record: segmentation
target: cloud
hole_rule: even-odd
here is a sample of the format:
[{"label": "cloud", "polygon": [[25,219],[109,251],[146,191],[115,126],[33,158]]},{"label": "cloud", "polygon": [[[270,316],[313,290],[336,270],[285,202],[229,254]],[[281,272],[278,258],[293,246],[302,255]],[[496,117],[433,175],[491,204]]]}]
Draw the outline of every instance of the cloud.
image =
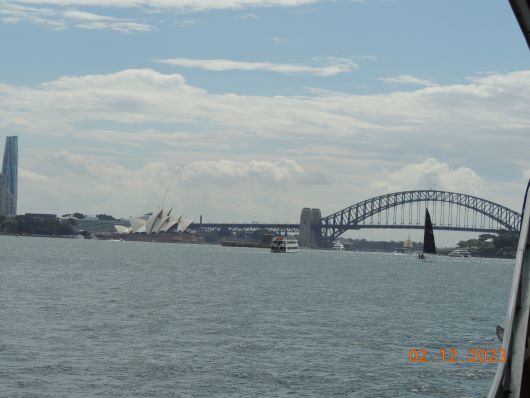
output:
[{"label": "cloud", "polygon": [[[156,29],[153,25],[136,21],[129,18],[121,18],[91,13],[96,8],[104,9],[108,13],[137,11],[147,14],[171,11],[183,13],[204,12],[211,10],[244,10],[258,8],[286,7],[293,8],[324,2],[330,2],[334,0],[0,0],[0,23],[11,24],[27,22],[47,27],[56,30],[65,30],[73,28],[92,30],[112,30],[122,32],[148,32]],[[176,22],[178,27],[185,28],[196,25],[200,20],[190,19]],[[250,12],[240,16],[241,19],[255,19],[260,17]]]},{"label": "cloud", "polygon": [[[127,168],[113,159],[64,150],[37,155],[43,157],[49,178],[26,178],[33,173],[25,173],[20,186],[21,208],[63,212],[78,210],[95,214],[103,210],[118,216],[138,215],[155,208],[160,203],[163,192],[169,183],[171,187],[166,200],[167,206],[177,206],[176,211],[189,217],[209,210],[211,222],[214,213],[218,222],[221,217],[233,217],[237,215],[250,219],[276,219],[278,212],[274,197],[280,192],[284,193],[281,212],[295,208],[288,197],[292,182],[304,176],[304,170],[295,160],[284,158],[279,159],[227,160],[197,160],[187,163],[174,158],[167,160],[153,160]],[[40,192],[39,199],[33,198]]]},{"label": "cloud", "polygon": [[14,0],[14,2],[26,4],[40,4],[62,6],[81,6],[94,7],[98,6],[105,7],[127,8],[138,7],[177,9],[184,10],[203,11],[213,9],[235,9],[257,7],[296,7],[311,4],[327,0]]},{"label": "cloud", "polygon": [[326,77],[349,72],[359,67],[350,60],[344,59],[333,59],[330,65],[321,67],[293,64],[282,64],[266,62],[245,62],[222,59],[200,59],[178,58],[165,59],[155,60],[159,63],[168,65],[202,69],[216,72],[237,70],[242,71],[266,71],[284,74],[309,74]]},{"label": "cloud", "polygon": [[255,160],[248,162],[236,162],[228,160],[208,161],[203,161],[193,162],[178,169],[184,179],[189,179],[206,176],[217,178],[222,178],[226,177],[235,178],[252,177],[263,178],[278,182],[290,180],[295,175],[304,172],[303,168],[295,161],[284,158],[280,162],[260,161]]},{"label": "cloud", "polygon": [[[191,84],[180,74],[165,74],[149,69],[132,69],[107,74],[64,77],[32,86],[0,84],[0,133],[20,135],[21,167],[48,177],[49,182],[26,180],[21,208],[35,208],[44,202],[69,211],[74,203],[81,203],[88,209],[123,211],[123,203],[128,203],[127,213],[136,214],[132,206],[153,207],[153,192],[162,191],[169,182],[176,181],[182,194],[180,203],[198,214],[205,209],[234,218],[239,214],[262,214],[288,219],[303,206],[322,207],[325,214],[366,198],[394,190],[422,188],[435,184],[437,188],[474,193],[514,208],[519,206],[523,171],[527,169],[530,117],[524,105],[530,101],[530,70],[484,76],[462,84],[432,87],[373,95],[358,95],[325,91],[299,96],[242,95],[235,93],[214,94]],[[34,145],[43,139],[59,149],[47,153]],[[103,198],[85,191],[92,186],[100,186],[102,192],[116,192]],[[285,198],[286,205],[279,214],[270,196]],[[76,145],[83,148],[84,157],[71,152]],[[502,159],[502,165],[492,164],[492,159]],[[498,186],[509,186],[510,193]],[[242,192],[240,197],[227,191]]]},{"label": "cloud", "polygon": [[[283,158],[278,161],[261,160],[235,161],[223,159],[214,161],[200,160],[180,165],[175,162],[151,161],[145,164],[142,168],[137,170],[137,178],[141,175],[145,178],[160,178],[175,181],[183,181],[201,179],[264,179],[270,182],[285,182],[300,174],[304,173],[304,169],[294,160]],[[52,157],[59,159],[73,167],[79,168],[75,173],[85,172],[112,182],[116,178],[132,178],[131,171],[115,163],[68,151],[58,151]],[[30,171],[22,169],[22,177],[42,181],[48,179]]]},{"label": "cloud", "polygon": [[106,16],[75,10],[64,11],[62,16],[66,19],[67,23],[74,27],[82,29],[95,30],[112,30],[129,33],[130,32],[147,32],[154,29],[152,26],[123,19]]},{"label": "cloud", "polygon": [[[233,93],[213,94],[188,84],[181,74],[163,74],[150,69],[133,69],[102,75],[68,76],[33,87],[0,85],[0,128],[37,134],[44,132],[63,134],[84,130],[80,125],[88,123],[112,123],[120,125],[130,134],[162,134],[166,139],[191,131],[191,136],[215,137],[219,131],[238,140],[245,136],[262,137],[283,137],[287,134],[307,137],[324,134],[328,137],[358,137],[357,146],[365,142],[387,146],[407,144],[411,147],[423,143],[439,133],[445,135],[441,145],[450,145],[453,140],[470,140],[481,146],[489,141],[472,138],[486,131],[512,131],[511,140],[527,140],[524,129],[530,126],[530,117],[521,105],[530,99],[530,71],[483,77],[465,85],[439,86],[408,92],[399,92],[382,95],[357,95],[329,92],[312,95],[291,97],[281,96],[246,96]],[[164,124],[166,132],[150,131],[150,125]],[[385,141],[380,141],[378,137],[385,135]]]},{"label": "cloud", "polygon": [[467,167],[460,167],[453,169],[446,163],[430,158],[421,163],[408,164],[397,170],[386,173],[382,173],[383,179],[374,183],[375,189],[383,193],[415,189],[434,189],[477,194],[480,190],[482,184],[482,180],[476,172]]},{"label": "cloud", "polygon": [[412,145],[437,133],[444,133],[444,146],[452,139],[472,139],[479,131],[512,131],[511,139],[527,140],[523,130],[530,125],[530,118],[522,105],[530,98],[530,71],[483,77],[469,84],[431,87],[409,92],[399,92],[382,95],[358,95],[330,92],[304,96],[251,96],[232,93],[213,94],[187,83],[181,74],[163,74],[150,69],[131,69],[109,74],[77,76],[67,76],[32,87],[0,85],[0,126],[15,131],[69,133],[83,128],[76,126],[90,122],[115,123],[124,126],[139,126],[141,131],[148,131],[150,124],[166,124],[169,133],[191,131],[211,136],[213,131],[223,131],[233,137],[249,135],[266,137],[289,134],[305,135],[324,134],[329,137],[353,137],[362,133],[363,141],[384,133],[388,139],[380,144],[388,145],[404,141],[404,134],[417,136],[407,145]]},{"label": "cloud", "polygon": [[7,23],[12,23],[27,22],[48,27],[57,30],[65,30],[73,28],[92,30],[111,30],[128,33],[133,32],[147,32],[154,29],[152,26],[145,24],[122,18],[118,18],[77,10],[71,9],[63,11],[57,9],[29,7],[0,1],[0,22]]},{"label": "cloud", "polygon": [[249,13],[248,14],[244,14],[240,16],[240,19],[246,20],[250,20],[259,19],[259,16],[255,14]]},{"label": "cloud", "polygon": [[377,57],[373,55],[366,55],[358,57],[363,61],[376,61],[377,59]]},{"label": "cloud", "polygon": [[92,22],[106,20],[111,20],[114,18],[102,16],[97,14],[82,11],[74,10],[67,10],[69,11],[65,11],[61,14],[66,18],[83,21],[87,21]]},{"label": "cloud", "polygon": [[32,88],[0,85],[0,128],[31,132],[46,131],[58,134],[68,134],[79,125],[91,122],[120,124],[124,126],[147,126],[151,124],[165,124],[179,131],[183,129],[201,132],[228,130],[229,136],[263,135],[271,137],[287,133],[310,135],[327,130],[337,134],[351,134],[360,129],[369,129],[376,126],[360,120],[348,110],[336,108],[324,98],[304,98],[245,96],[234,94],[210,94],[204,90],[188,85],[181,74],[162,74],[149,69],[121,71],[113,74],[64,77]]},{"label": "cloud", "polygon": [[45,182],[49,180],[47,176],[41,175],[33,171],[23,168],[19,167],[18,172],[18,174],[20,178],[22,183],[27,182]]},{"label": "cloud", "polygon": [[288,42],[287,39],[277,37],[273,37],[272,39],[275,43],[282,44],[286,44]]},{"label": "cloud", "polygon": [[420,78],[410,75],[398,75],[400,76],[390,77],[379,78],[376,80],[389,84],[408,85],[431,86],[435,86],[436,83],[429,79],[424,79]]},{"label": "cloud", "polygon": [[176,25],[181,28],[187,28],[195,26],[198,24],[203,22],[202,20],[196,19],[184,19],[176,22]]}]

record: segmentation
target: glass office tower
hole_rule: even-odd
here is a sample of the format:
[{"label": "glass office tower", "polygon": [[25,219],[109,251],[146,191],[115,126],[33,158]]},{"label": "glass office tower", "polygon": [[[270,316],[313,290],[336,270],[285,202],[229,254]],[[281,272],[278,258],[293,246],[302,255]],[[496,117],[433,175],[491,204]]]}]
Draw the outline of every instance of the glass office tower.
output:
[{"label": "glass office tower", "polygon": [[7,191],[4,196],[9,198],[5,204],[5,214],[10,215],[16,215],[17,207],[17,196],[18,174],[18,136],[7,136],[5,145],[2,169],[2,173],[4,180],[3,188]]}]

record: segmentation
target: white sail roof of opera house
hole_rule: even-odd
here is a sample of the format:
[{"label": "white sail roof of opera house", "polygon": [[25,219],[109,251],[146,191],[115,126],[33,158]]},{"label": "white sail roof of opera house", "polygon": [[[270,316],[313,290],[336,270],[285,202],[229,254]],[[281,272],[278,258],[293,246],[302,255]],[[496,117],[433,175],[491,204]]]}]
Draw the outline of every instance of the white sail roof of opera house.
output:
[{"label": "white sail roof of opera house", "polygon": [[119,225],[115,226],[116,231],[120,234],[136,233],[157,234],[163,232],[167,232],[176,227],[176,232],[184,232],[193,222],[193,220],[184,220],[181,215],[176,216],[172,215],[172,209],[170,208],[169,210],[163,209],[158,210],[152,213],[148,218],[130,217],[130,222],[131,226],[127,227]]}]

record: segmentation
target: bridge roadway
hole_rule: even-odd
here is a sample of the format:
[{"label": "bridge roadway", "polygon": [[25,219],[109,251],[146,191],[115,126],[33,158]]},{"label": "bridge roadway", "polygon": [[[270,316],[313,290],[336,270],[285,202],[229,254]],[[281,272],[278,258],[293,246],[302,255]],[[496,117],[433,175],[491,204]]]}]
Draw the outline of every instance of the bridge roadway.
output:
[{"label": "bridge roadway", "polygon": [[266,230],[275,231],[279,233],[288,232],[298,232],[300,224],[289,224],[267,223],[201,223],[203,224],[194,223],[189,226],[190,229],[206,231],[214,231],[219,232],[223,230],[227,230],[231,232],[247,232],[261,230]]},{"label": "bridge roadway", "polygon": [[[282,234],[286,232],[299,232],[300,224],[257,223],[202,223],[204,224],[192,223],[190,229],[206,231],[214,231],[218,232],[224,230],[232,232],[248,232],[260,230],[267,230]],[[372,229],[423,229],[424,225],[390,224],[361,224],[347,228],[349,230]],[[433,229],[437,230],[452,231],[474,232],[483,233],[498,233],[501,229],[495,228],[460,226],[439,226],[433,225]],[[335,228],[344,228],[344,225],[326,225],[326,227]]]}]

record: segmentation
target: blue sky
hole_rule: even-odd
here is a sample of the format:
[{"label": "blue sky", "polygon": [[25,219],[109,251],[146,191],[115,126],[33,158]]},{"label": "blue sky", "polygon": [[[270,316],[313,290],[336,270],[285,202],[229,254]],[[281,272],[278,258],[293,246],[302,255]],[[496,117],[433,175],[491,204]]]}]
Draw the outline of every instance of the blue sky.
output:
[{"label": "blue sky", "polygon": [[[0,16],[5,21],[14,13],[20,22],[2,23],[0,49],[5,56],[0,68],[5,81],[24,84],[46,81],[65,75],[107,73],[130,68],[156,67],[160,71],[185,73],[188,81],[216,92],[234,91],[255,94],[301,93],[306,86],[358,93],[389,91],[393,88],[376,79],[386,76],[409,74],[435,79],[439,83],[457,83],[478,72],[519,70],[526,66],[527,52],[507,2],[490,0],[480,2],[481,7],[477,7],[477,1],[443,1],[415,0],[388,1],[368,0],[359,2],[345,1],[323,1],[298,7],[256,7],[196,12],[177,7],[172,8],[142,7],[125,8],[81,6],[72,1],[63,6],[7,1],[2,2],[5,14]],[[153,60],[175,57],[201,59],[217,58],[244,61],[324,65],[330,57],[351,59],[359,67],[351,73],[343,73],[330,78],[307,75],[286,76],[272,73],[228,73],[224,76],[185,68],[160,67]],[[130,30],[126,33],[103,28],[77,28],[79,20],[65,18],[62,14],[76,11],[97,14],[144,25],[148,32]],[[62,23],[59,27],[48,26],[23,8],[46,10],[58,14],[45,17],[47,22]]]},{"label": "blue sky", "polygon": [[530,90],[529,53],[507,1],[367,0],[363,1],[273,0],[47,0],[0,1],[0,134],[19,135],[21,156],[20,211],[108,212],[118,216],[138,215],[156,206],[167,184],[171,186],[167,201],[188,217],[215,220],[297,220],[301,206],[320,207],[325,215],[368,197],[397,190],[435,187],[478,195],[517,209],[530,169],[528,157],[530,118],[526,109]]}]

